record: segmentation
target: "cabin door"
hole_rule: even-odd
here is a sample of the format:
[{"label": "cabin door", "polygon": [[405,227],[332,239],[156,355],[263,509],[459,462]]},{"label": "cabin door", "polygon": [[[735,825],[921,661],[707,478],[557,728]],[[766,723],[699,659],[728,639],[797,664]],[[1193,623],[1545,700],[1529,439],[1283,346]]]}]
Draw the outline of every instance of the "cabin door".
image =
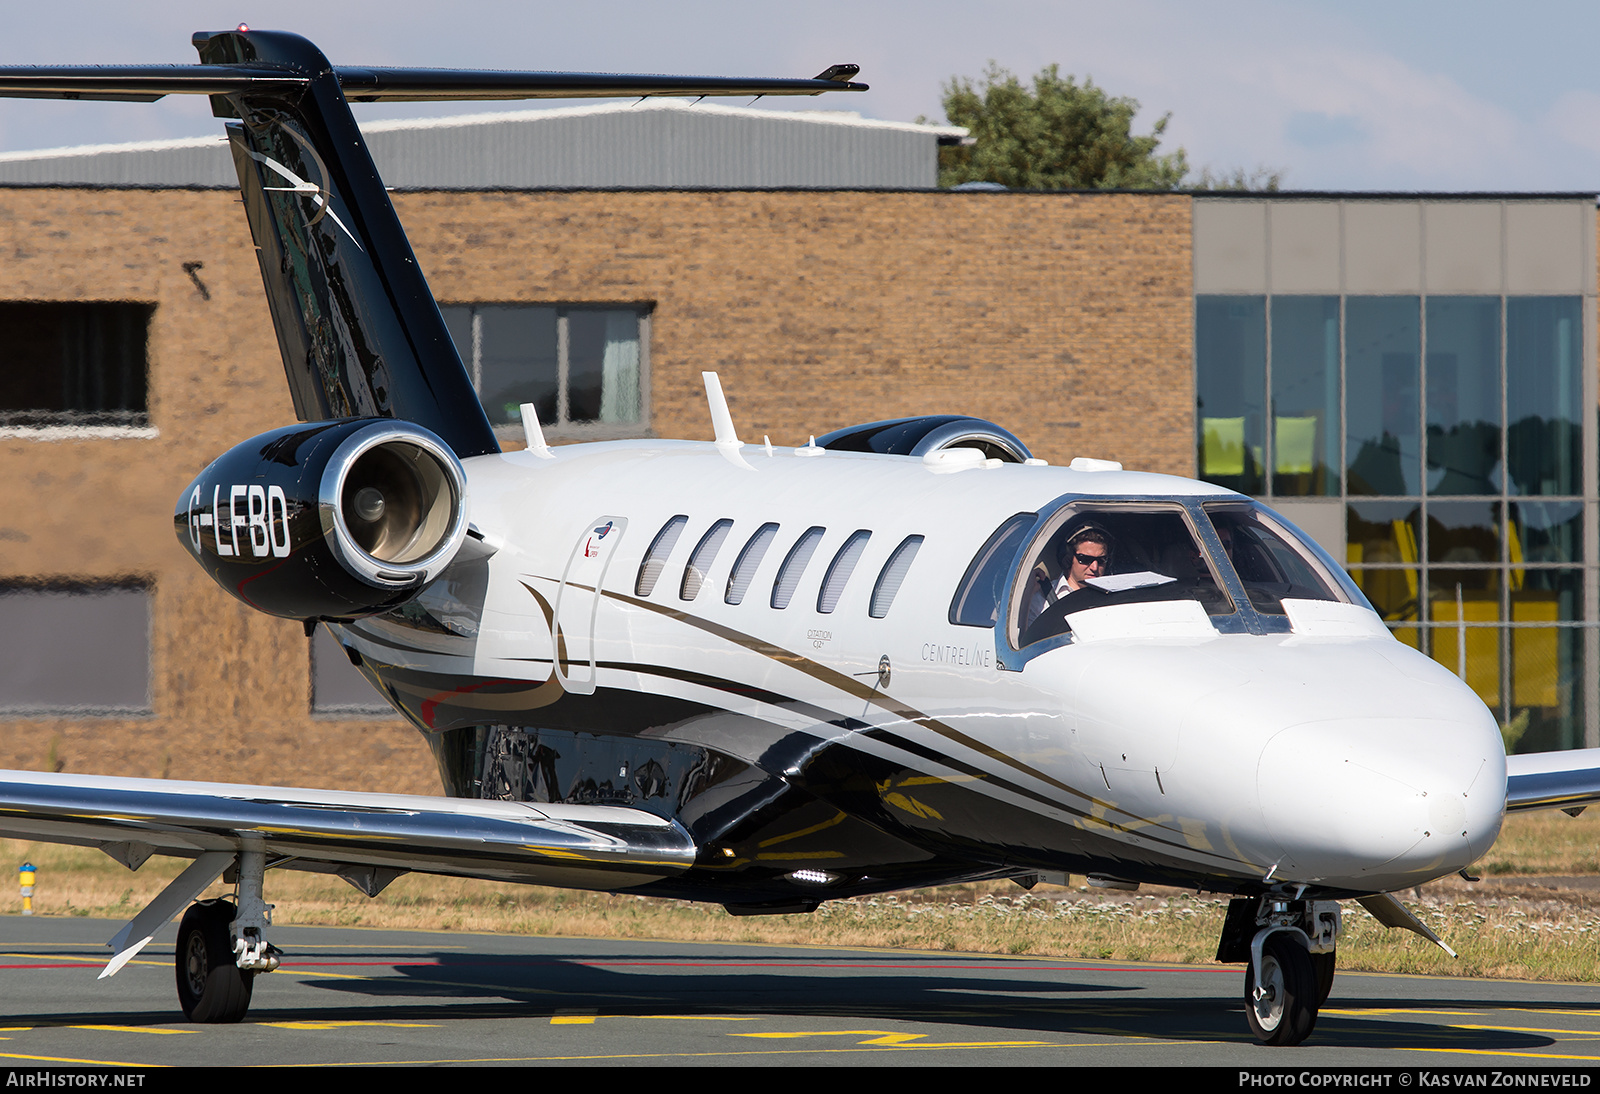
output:
[{"label": "cabin door", "polygon": [[554,608],[555,671],[559,682],[565,691],[572,694],[593,694],[596,684],[595,629],[607,572],[627,523],[625,516],[602,515],[589,522],[574,544],[559,587]]}]

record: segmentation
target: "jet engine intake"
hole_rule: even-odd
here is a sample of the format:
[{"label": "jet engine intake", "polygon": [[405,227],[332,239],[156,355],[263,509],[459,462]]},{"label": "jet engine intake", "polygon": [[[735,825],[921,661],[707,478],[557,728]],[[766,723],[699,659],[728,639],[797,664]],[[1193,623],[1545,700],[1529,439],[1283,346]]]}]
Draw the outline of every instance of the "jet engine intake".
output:
[{"label": "jet engine intake", "polygon": [[929,415],[868,423],[839,429],[815,440],[819,447],[836,451],[867,452],[896,455],[923,456],[931,452],[958,447],[978,449],[986,457],[1009,463],[1022,463],[1032,458],[1031,452],[1022,441],[1005,429],[991,422],[962,415]]},{"label": "jet engine intake", "polygon": [[466,476],[456,455],[434,434],[409,422],[367,418],[302,424],[268,432],[241,444],[208,466],[180,497],[174,517],[178,538],[208,573],[230,594],[268,614],[297,619],[350,619],[389,610],[411,599],[452,561],[467,535]]}]

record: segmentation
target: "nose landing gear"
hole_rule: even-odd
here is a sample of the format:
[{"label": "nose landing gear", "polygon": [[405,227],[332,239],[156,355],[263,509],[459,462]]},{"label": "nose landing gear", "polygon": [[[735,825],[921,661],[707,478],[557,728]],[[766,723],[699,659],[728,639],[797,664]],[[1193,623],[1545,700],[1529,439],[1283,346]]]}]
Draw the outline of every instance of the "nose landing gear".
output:
[{"label": "nose landing gear", "polygon": [[1244,998],[1248,1023],[1259,1044],[1279,1046],[1299,1045],[1312,1032],[1320,1008],[1331,990],[1336,962],[1336,940],[1342,922],[1337,902],[1292,900],[1276,895],[1231,900],[1218,949],[1218,961],[1247,963]]},{"label": "nose landing gear", "polygon": [[1283,933],[1276,933],[1266,938],[1260,960],[1261,975],[1258,982],[1255,961],[1247,966],[1245,985],[1246,1014],[1250,1027],[1258,1042],[1267,1045],[1295,1045],[1303,1041],[1314,1028],[1318,1011],[1316,973],[1311,964],[1310,955],[1301,943]]}]

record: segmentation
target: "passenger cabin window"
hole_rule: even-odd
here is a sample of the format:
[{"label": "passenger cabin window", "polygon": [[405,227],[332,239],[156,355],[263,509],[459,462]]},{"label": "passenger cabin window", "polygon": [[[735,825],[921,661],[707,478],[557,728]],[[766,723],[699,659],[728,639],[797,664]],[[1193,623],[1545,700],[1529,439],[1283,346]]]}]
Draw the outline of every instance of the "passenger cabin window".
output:
[{"label": "passenger cabin window", "polygon": [[701,538],[685,567],[680,587],[680,599],[687,601],[694,600],[702,588],[705,578],[733,524],[732,519],[720,519]]},{"label": "passenger cabin window", "polygon": [[652,541],[641,564],[636,580],[635,595],[642,597],[650,596],[671,553],[688,520],[687,516],[679,514],[669,519]]},{"label": "passenger cabin window", "polygon": [[953,624],[991,628],[997,621],[1000,598],[1011,571],[1011,563],[1027,531],[1038,517],[1033,513],[1020,513],[1008,519],[985,543],[971,562],[951,604],[948,619]]},{"label": "passenger cabin window", "polygon": [[784,562],[774,583],[770,603],[774,609],[786,609],[792,599],[807,565],[825,531],[822,527],[815,526],[808,529],[792,547]]},{"label": "passenger cabin window", "polygon": [[729,576],[724,602],[733,606],[742,602],[767,551],[775,538],[779,528],[779,524],[770,522],[761,526],[750,538],[741,551]]},{"label": "passenger cabin window", "polygon": [[1335,575],[1343,573],[1317,557],[1316,553],[1260,505],[1241,501],[1237,503],[1206,504],[1204,508],[1253,607],[1264,614],[1284,614],[1282,599],[1307,599],[1365,604],[1364,597]]},{"label": "passenger cabin window", "polygon": [[1230,615],[1236,610],[1214,563],[1202,546],[1187,510],[1171,503],[1075,503],[1061,507],[1036,534],[1015,581],[1008,632],[1018,650],[1069,631],[1071,614],[1106,606],[1155,601],[1190,600],[1199,602],[1210,616]]},{"label": "passenger cabin window", "polygon": [[922,535],[912,535],[903,540],[891,555],[880,573],[874,587],[869,609],[870,618],[885,618],[924,539]]},{"label": "passenger cabin window", "polygon": [[871,531],[858,530],[850,536],[836,554],[825,577],[819,592],[817,607],[818,613],[831,614],[836,608],[839,600],[871,536]]}]

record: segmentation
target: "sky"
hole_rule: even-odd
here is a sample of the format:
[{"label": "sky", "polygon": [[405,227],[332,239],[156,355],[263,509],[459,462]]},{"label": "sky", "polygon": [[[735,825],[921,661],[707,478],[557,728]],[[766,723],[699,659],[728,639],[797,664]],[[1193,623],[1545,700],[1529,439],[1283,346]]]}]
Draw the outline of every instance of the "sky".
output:
[{"label": "sky", "polygon": [[[582,3],[370,0],[166,0],[150,5],[104,0],[7,6],[0,64],[193,63],[190,32],[247,24],[305,34],[336,64],[654,72],[720,75],[811,76],[835,62],[859,63],[870,93],[760,103],[761,107],[855,110],[872,119],[941,121],[940,88],[954,77],[979,78],[991,61],[1025,78],[1049,65],[1141,103],[1137,132],[1170,113],[1161,152],[1183,147],[1194,170],[1281,170],[1286,190],[1600,191],[1600,4],[1558,0],[1513,5],[1475,0],[1343,0],[1336,2],[993,0],[819,0],[782,4],[750,0],[586,0]],[[0,151],[214,134],[220,130],[204,99],[172,96],[154,105],[0,100]],[[399,104],[357,107],[359,118],[452,114],[493,107]]]}]

